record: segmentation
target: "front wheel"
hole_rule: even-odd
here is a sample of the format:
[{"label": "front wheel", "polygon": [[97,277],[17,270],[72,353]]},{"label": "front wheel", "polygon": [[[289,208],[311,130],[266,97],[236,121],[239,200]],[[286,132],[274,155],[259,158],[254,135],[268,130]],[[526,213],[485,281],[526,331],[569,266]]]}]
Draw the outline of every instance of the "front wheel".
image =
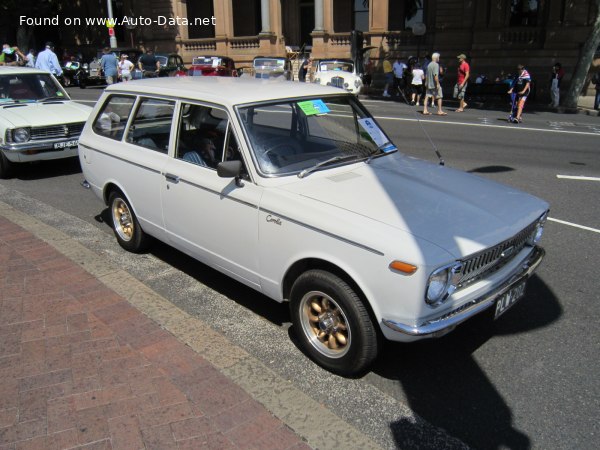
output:
[{"label": "front wheel", "polygon": [[309,270],[301,275],[295,282],[292,288],[290,298],[291,317],[300,345],[310,357],[327,370],[345,376],[353,376],[361,374],[377,357],[378,349],[377,334],[367,308],[350,285],[338,276],[323,270]]},{"label": "front wheel", "polygon": [[139,253],[143,251],[148,247],[149,241],[149,237],[144,232],[140,226],[134,212],[125,196],[119,191],[113,191],[109,198],[109,206],[115,235],[120,246],[126,250],[135,253]]}]

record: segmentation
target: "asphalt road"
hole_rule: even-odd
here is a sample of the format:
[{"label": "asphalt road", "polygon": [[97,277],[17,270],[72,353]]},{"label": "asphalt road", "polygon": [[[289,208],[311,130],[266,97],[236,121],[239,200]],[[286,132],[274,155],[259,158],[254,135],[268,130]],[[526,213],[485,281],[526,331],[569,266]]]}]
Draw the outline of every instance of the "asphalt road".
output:
[{"label": "asphalt road", "polygon": [[[543,241],[548,256],[528,286],[527,295],[496,323],[484,317],[471,321],[442,339],[407,345],[389,343],[372,371],[361,379],[351,380],[333,376],[314,365],[295,347],[289,335],[288,309],[159,243],[146,255],[132,255],[120,250],[108,226],[103,204],[80,186],[82,178],[77,161],[30,165],[13,179],[0,181],[0,194],[3,200],[74,236],[79,241],[117,263],[178,306],[199,317],[321,403],[387,448],[426,448],[595,449],[600,441],[599,348],[600,283],[595,272],[600,265],[600,118],[581,115],[525,112],[523,125],[507,124],[505,111],[470,109],[443,117],[418,115],[413,107],[393,101],[364,101],[403,153],[437,162],[432,145],[442,154],[445,164],[523,189],[551,202],[551,215]],[[73,97],[92,105],[101,90],[70,88]]]}]

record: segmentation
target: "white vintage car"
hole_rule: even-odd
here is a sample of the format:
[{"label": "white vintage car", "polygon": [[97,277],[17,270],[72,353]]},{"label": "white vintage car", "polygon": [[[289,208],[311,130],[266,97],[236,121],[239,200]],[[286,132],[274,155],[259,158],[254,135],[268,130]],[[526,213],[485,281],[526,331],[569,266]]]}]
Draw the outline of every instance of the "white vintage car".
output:
[{"label": "white vintage car", "polygon": [[361,91],[363,84],[361,77],[356,71],[356,65],[352,60],[346,59],[329,59],[327,60],[320,60],[317,65],[317,69],[315,74],[314,83],[340,88],[357,95]]},{"label": "white vintage car", "polygon": [[65,91],[50,73],[29,68],[11,67],[0,67],[0,178],[8,177],[15,163],[64,158],[77,156],[79,134],[93,108],[73,102]]},{"label": "white vintage car", "polygon": [[289,301],[293,326],[302,347],[318,363],[332,372],[350,376],[366,371],[381,347],[380,337],[405,342],[444,335],[468,319],[489,309],[490,319],[497,318],[525,294],[525,282],[540,263],[545,252],[538,246],[549,204],[526,193],[467,173],[402,155],[355,95],[334,88],[302,83],[291,90],[287,84],[264,80],[211,77],[158,79],[109,86],[103,94],[80,137],[80,160],[84,175],[93,192],[108,205],[118,243],[130,252],[144,251],[151,236],[165,242],[278,302]]}]

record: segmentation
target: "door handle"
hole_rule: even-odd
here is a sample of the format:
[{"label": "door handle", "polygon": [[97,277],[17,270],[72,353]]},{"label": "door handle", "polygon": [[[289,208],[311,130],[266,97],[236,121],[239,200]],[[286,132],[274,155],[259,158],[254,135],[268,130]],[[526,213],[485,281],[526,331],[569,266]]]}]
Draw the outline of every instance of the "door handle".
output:
[{"label": "door handle", "polygon": [[167,181],[174,183],[178,183],[180,181],[180,177],[173,174],[167,173],[164,174]]}]

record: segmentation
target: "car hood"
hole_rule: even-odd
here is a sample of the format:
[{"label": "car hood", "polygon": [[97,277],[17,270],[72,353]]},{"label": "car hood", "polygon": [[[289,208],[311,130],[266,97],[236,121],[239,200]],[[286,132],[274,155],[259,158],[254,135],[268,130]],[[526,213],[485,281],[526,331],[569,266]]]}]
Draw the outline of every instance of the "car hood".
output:
[{"label": "car hood", "polygon": [[7,125],[12,128],[19,127],[28,127],[49,126],[53,125],[86,121],[93,108],[71,101],[51,101],[43,103],[22,103],[0,106],[0,119],[7,122]]},{"label": "car hood", "polygon": [[351,170],[335,169],[314,173],[281,188],[313,200],[339,208],[366,219],[376,221],[404,231],[439,246],[458,259],[499,243],[513,236],[540,217],[548,208],[547,203],[533,196],[513,188],[477,176],[412,158],[397,153],[373,160],[370,164],[353,165]]}]

